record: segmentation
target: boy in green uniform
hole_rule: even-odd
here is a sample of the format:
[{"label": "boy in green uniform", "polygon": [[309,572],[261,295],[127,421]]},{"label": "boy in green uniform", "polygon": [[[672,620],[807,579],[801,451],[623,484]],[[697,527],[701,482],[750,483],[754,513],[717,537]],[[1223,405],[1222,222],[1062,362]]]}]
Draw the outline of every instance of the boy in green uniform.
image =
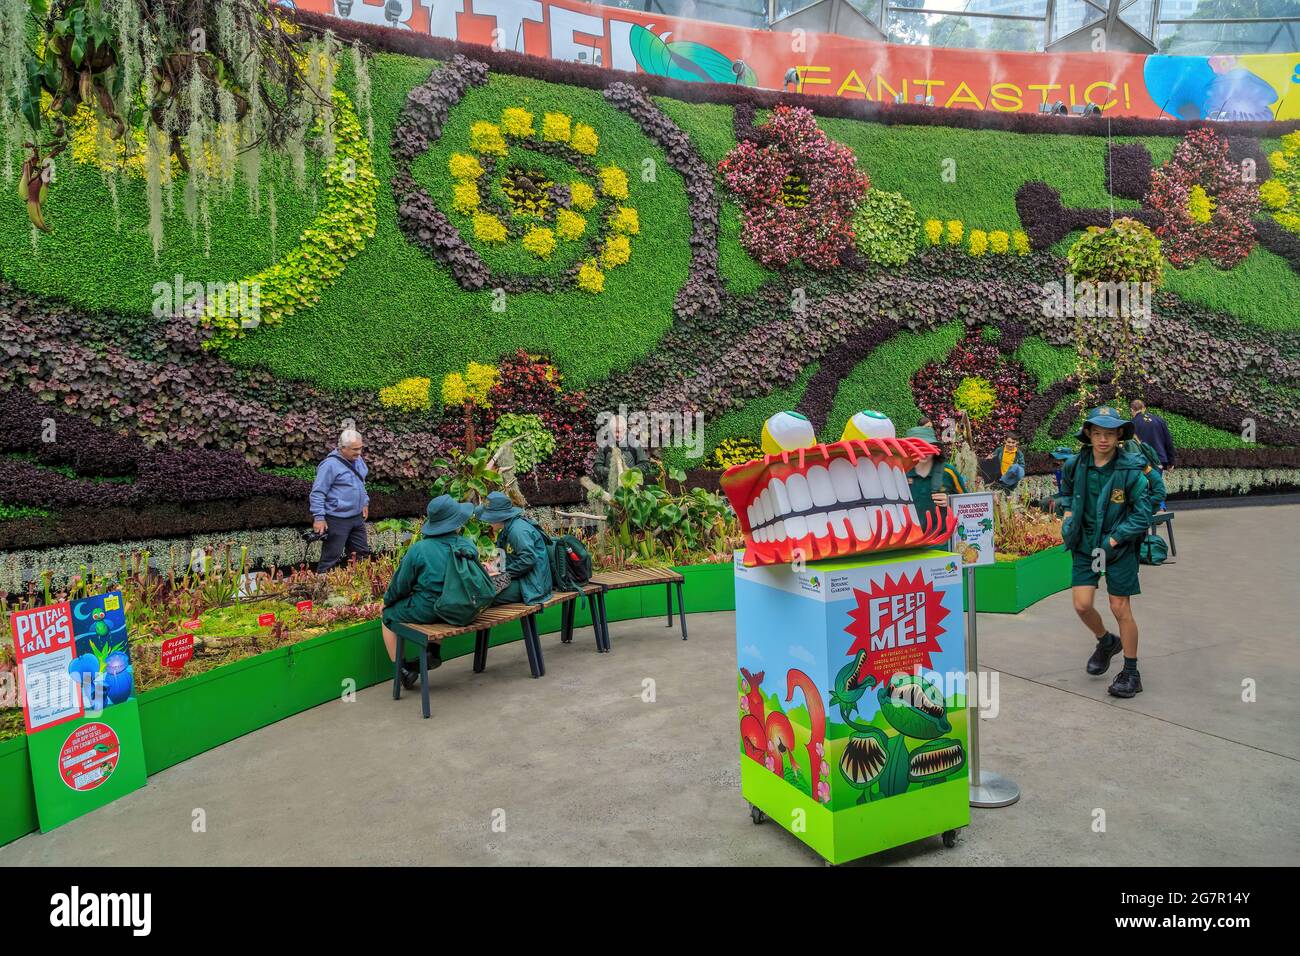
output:
[{"label": "boy in green uniform", "polygon": [[[921,525],[925,526],[930,515],[930,527],[936,527],[935,521],[941,524],[945,521],[948,504],[948,495],[964,493],[967,480],[945,459],[941,448],[940,454],[921,457],[907,474],[912,499]],[[907,438],[919,438],[940,448],[934,428],[925,426],[917,426],[906,433]]]},{"label": "boy in green uniform", "polygon": [[505,556],[505,572],[510,578],[510,584],[498,594],[494,604],[516,603],[541,604],[551,596],[553,585],[546,540],[543,534],[503,492],[492,492],[476,514],[479,520],[489,523],[498,534],[496,546]]},{"label": "boy in green uniform", "polygon": [[[429,502],[422,537],[407,550],[383,597],[382,634],[390,659],[395,659],[397,651],[397,629],[403,622],[430,623],[439,620],[435,607],[443,593],[453,555],[458,552],[475,561],[479,560],[476,543],[459,533],[474,511],[473,504],[455,502],[449,495],[441,495]],[[404,661],[402,668],[402,683],[409,689],[417,685],[421,676],[418,666]],[[429,642],[426,656],[428,669],[441,666],[440,648],[436,642]]]},{"label": "boy in green uniform", "polygon": [[[1120,444],[1132,437],[1133,427],[1114,407],[1104,406],[1091,410],[1078,437],[1085,447],[1063,467],[1062,488],[1065,510],[1062,532],[1065,548],[1073,553],[1072,592],[1075,611],[1098,640],[1085,668],[1090,675],[1105,674],[1113,656],[1123,649],[1125,666],[1107,690],[1113,696],[1131,698],[1143,690],[1137,666],[1138,628],[1131,609],[1131,597],[1139,593],[1137,545],[1146,534],[1157,498],[1156,488],[1148,477],[1146,460],[1123,449]],[[1094,605],[1097,586],[1102,573],[1106,576],[1111,610],[1119,625],[1119,636],[1108,631]]]}]

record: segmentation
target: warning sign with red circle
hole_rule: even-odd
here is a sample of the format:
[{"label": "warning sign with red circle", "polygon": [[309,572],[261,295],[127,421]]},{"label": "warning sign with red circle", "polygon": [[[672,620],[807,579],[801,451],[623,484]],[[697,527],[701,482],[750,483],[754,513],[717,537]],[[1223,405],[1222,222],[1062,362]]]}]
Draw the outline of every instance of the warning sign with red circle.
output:
[{"label": "warning sign with red circle", "polygon": [[120,756],[119,740],[114,730],[106,724],[95,722],[83,725],[72,732],[65,741],[60,753],[59,762],[60,773],[66,785],[76,791],[92,790],[106,781],[115,769]]}]

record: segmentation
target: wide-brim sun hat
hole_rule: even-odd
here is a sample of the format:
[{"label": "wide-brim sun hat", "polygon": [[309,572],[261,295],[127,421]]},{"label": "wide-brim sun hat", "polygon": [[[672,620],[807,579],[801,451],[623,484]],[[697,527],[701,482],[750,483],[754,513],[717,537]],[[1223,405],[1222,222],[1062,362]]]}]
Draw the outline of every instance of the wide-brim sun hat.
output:
[{"label": "wide-brim sun hat", "polygon": [[1072,449],[1066,446],[1059,446],[1050,452],[1051,457],[1059,461],[1063,461],[1075,456],[1076,452]]},{"label": "wide-brim sun hat", "polygon": [[492,492],[488,497],[485,504],[478,507],[474,515],[481,521],[489,523],[497,523],[506,521],[521,514],[523,509],[513,504],[507,495],[501,492]]},{"label": "wide-brim sun hat", "polygon": [[459,502],[450,496],[445,494],[432,499],[426,509],[426,520],[422,527],[423,534],[430,537],[454,532],[459,530],[467,523],[474,512],[474,506],[467,502]]},{"label": "wide-brim sun hat", "polygon": [[1085,425],[1076,436],[1079,441],[1086,444],[1091,443],[1086,431],[1086,425],[1094,425],[1099,427],[1121,429],[1120,441],[1126,441],[1133,437],[1134,431],[1134,426],[1131,420],[1124,418],[1121,412],[1112,406],[1099,406],[1090,411],[1085,421]]},{"label": "wide-brim sun hat", "polygon": [[938,446],[938,441],[936,433],[932,427],[926,426],[917,426],[908,430],[905,437],[921,439],[934,445]]}]

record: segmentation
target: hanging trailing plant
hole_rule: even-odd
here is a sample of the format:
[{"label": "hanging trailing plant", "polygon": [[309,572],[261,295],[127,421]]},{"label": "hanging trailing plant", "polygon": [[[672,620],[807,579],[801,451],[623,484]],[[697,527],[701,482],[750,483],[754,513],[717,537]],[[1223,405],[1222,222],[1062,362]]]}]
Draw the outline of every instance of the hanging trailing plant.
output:
[{"label": "hanging trailing plant", "polygon": [[[323,118],[323,153],[332,158],[332,94],[339,46],[331,33],[311,37],[285,18],[285,8],[259,0],[31,0],[7,4],[0,21],[0,126],[5,132],[6,177],[12,182],[11,156],[16,145],[25,152],[18,185],[34,227],[48,232],[45,210],[55,159],[70,145],[70,120],[87,110],[105,138],[121,144],[123,163],[107,163],[106,176],[117,177],[143,151],[152,232],[159,241],[164,184],[170,207],[173,162],[184,176],[184,211],[193,229],[209,226],[211,201],[228,196],[240,170],[256,195],[258,165],[272,152],[287,152],[301,176],[306,131]],[[358,82],[365,87],[368,120],[368,78],[358,69]]]},{"label": "hanging trailing plant", "polygon": [[1066,258],[1081,295],[1073,304],[1075,346],[1080,358],[1076,370],[1080,382],[1081,400],[1086,404],[1090,396],[1089,383],[1099,380],[1104,363],[1109,359],[1113,370],[1111,385],[1141,380],[1143,333],[1149,323],[1151,298],[1163,279],[1162,243],[1148,227],[1134,219],[1120,218],[1106,228],[1091,226],[1071,247]]}]

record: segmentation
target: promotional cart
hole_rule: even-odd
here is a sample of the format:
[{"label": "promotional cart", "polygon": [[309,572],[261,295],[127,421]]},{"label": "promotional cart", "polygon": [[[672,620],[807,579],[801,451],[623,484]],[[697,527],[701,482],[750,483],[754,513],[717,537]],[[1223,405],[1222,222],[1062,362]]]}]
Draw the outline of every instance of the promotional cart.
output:
[{"label": "promotional cart", "polygon": [[950,551],[924,548],[827,560],[800,566],[787,563],[745,567],[741,551],[735,557],[739,714],[742,789],[756,824],[772,819],[835,865],[929,836],[941,835],[947,847],[970,820],[966,694],[966,661],[961,558]]}]

